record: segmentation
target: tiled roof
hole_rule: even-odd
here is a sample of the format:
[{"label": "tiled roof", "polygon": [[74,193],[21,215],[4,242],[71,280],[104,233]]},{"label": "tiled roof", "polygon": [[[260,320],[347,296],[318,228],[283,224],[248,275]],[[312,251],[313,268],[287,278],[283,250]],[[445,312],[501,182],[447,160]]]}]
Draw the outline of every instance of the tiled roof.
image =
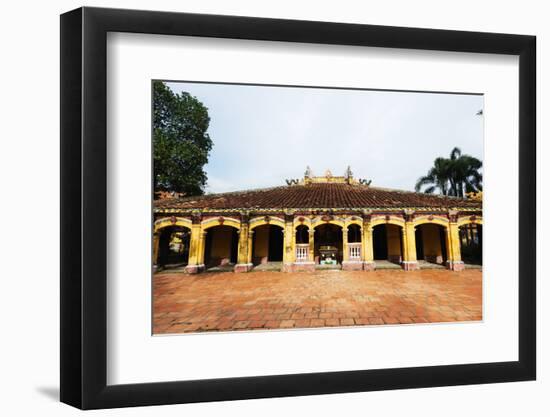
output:
[{"label": "tiled roof", "polygon": [[481,209],[481,201],[429,194],[379,188],[362,185],[335,183],[323,183],[319,184],[296,185],[225,193],[175,199],[155,200],[154,205],[156,209],[274,209],[337,208],[420,208],[424,207],[445,209],[450,208],[460,208]]}]

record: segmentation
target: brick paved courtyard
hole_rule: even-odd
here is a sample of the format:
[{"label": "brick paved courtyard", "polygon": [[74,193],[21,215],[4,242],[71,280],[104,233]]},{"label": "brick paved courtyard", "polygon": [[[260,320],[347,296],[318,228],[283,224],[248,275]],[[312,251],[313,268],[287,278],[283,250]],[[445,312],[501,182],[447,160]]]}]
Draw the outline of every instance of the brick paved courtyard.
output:
[{"label": "brick paved courtyard", "polygon": [[425,323],[432,322],[475,321],[482,320],[482,272],[476,268],[459,272],[444,270],[422,270],[418,271],[382,270],[373,272],[353,271],[319,271],[312,273],[251,272],[242,274],[230,273],[208,273],[193,275],[178,273],[159,273],[154,276],[154,293],[153,332],[157,334],[268,329],[301,328],[336,326]]}]

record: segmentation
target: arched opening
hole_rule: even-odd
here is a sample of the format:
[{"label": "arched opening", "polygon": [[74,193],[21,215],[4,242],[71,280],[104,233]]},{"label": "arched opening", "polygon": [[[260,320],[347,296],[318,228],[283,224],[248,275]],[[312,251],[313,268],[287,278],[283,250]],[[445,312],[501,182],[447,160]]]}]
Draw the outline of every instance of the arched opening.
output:
[{"label": "arched opening", "polygon": [[235,227],[221,225],[208,228],[205,240],[205,255],[204,259],[206,267],[211,269],[233,271],[233,266],[237,263],[238,247],[238,233]]},{"label": "arched opening", "polygon": [[296,243],[299,244],[308,244],[309,242],[309,228],[304,225],[300,225],[296,227]]},{"label": "arched opening", "polygon": [[482,266],[482,225],[473,223],[462,225],[459,229],[459,233],[461,248],[461,257],[465,265],[478,266]]},{"label": "arched opening", "polygon": [[359,225],[355,224],[351,224],[348,228],[348,243],[360,243],[361,241],[361,228]]},{"label": "arched opening", "polygon": [[283,262],[283,255],[284,239],[283,230],[280,226],[272,225],[263,225],[254,228],[253,238],[252,261],[254,265],[263,265],[269,263]]},{"label": "arched opening", "polygon": [[350,224],[347,229],[348,237],[347,235],[348,245],[348,257],[349,261],[361,261],[362,257],[361,228],[358,224]]},{"label": "arched opening", "polygon": [[438,266],[444,267],[447,259],[446,231],[445,227],[437,224],[429,223],[431,224],[422,224],[417,226],[415,231],[416,253],[417,260],[419,261],[419,266],[424,268]]},{"label": "arched opening", "polygon": [[297,263],[304,262],[309,262],[309,228],[304,225],[300,225],[296,227],[295,234],[296,251],[295,255]]},{"label": "arched opening", "polygon": [[159,230],[159,241],[157,265],[158,269],[171,268],[176,268],[186,266],[188,262],[189,254],[190,232],[188,228],[181,226],[168,226]]},{"label": "arched opening", "polygon": [[381,269],[385,267],[391,268],[401,264],[403,258],[402,227],[392,224],[382,224],[373,227],[373,256],[376,263],[376,268]]},{"label": "arched opening", "polygon": [[343,251],[342,236],[342,227],[329,223],[317,226],[314,230],[314,245],[315,263],[318,263],[322,265],[333,265],[342,262]]}]

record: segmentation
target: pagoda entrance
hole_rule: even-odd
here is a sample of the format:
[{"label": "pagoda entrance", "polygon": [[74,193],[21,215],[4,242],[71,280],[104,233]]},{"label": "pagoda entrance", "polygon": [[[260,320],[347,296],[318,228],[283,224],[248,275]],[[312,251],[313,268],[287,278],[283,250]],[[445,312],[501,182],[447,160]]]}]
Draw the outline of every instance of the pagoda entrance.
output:
[{"label": "pagoda entrance", "polygon": [[333,224],[324,224],[316,227],[314,234],[314,243],[315,263],[324,265],[341,264],[343,255],[343,249],[342,228]]}]

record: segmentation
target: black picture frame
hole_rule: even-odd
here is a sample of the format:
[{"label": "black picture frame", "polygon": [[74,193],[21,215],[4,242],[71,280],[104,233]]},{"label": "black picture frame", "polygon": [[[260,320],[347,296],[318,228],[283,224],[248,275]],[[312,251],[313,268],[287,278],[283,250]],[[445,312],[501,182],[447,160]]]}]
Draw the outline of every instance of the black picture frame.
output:
[{"label": "black picture frame", "polygon": [[[61,18],[61,360],[61,401],[81,409],[90,409],[290,396],[534,380],[536,376],[536,135],[535,127],[536,88],[536,38],[532,36],[273,19],[84,7],[64,14]],[[106,54],[107,32],[121,32],[329,44],[515,55],[519,56],[519,324],[519,361],[369,370],[264,376],[107,386],[107,315],[106,254],[107,225]]]}]

